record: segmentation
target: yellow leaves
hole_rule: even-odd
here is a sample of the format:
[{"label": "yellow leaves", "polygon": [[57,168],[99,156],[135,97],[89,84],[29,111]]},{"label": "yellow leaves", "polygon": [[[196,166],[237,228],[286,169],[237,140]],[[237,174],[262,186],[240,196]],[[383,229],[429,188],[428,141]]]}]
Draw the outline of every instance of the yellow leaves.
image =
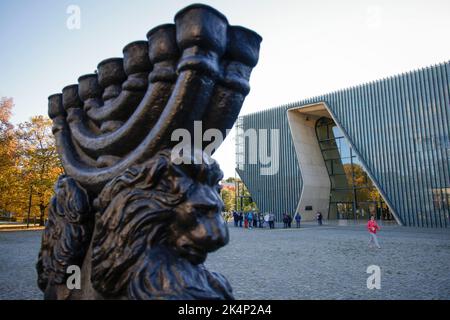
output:
[{"label": "yellow leaves", "polygon": [[3,126],[3,124],[8,125],[12,114],[13,103],[13,99],[11,98],[2,97],[0,100],[0,122]]},{"label": "yellow leaves", "polygon": [[13,104],[12,99],[2,98],[0,102],[0,149],[0,212],[11,212],[17,217],[24,217],[28,210],[30,190],[32,197],[32,215],[42,216],[45,212],[53,192],[53,187],[58,177],[63,171],[56,151],[55,142],[51,130],[52,123],[50,119],[44,116],[34,116],[29,120],[14,127],[9,122]]}]

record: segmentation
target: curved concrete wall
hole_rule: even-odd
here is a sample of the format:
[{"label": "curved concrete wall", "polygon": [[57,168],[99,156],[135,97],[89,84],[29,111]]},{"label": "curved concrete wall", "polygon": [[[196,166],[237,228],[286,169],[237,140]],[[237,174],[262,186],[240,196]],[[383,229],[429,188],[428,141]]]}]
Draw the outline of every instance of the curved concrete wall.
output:
[{"label": "curved concrete wall", "polygon": [[[299,109],[291,109],[287,111],[287,115],[293,142],[295,147],[297,157],[301,172],[303,183],[300,199],[297,210],[305,221],[316,219],[316,213],[320,211],[325,218],[327,218],[329,206],[330,191],[331,185],[329,177],[316,135],[315,126],[316,122],[321,116],[317,116],[301,113]],[[311,210],[306,210],[307,207],[312,207]]]}]

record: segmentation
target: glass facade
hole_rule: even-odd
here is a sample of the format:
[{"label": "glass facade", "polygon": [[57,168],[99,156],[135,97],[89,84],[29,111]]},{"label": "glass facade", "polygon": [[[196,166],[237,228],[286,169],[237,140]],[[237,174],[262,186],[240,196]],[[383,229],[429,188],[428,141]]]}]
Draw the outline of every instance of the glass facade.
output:
[{"label": "glass facade", "polygon": [[376,188],[372,181],[364,170],[358,158],[346,140],[345,136],[332,119],[327,117],[323,117],[316,121],[316,133],[319,144],[330,179],[331,185],[330,204],[328,217],[332,219],[346,219],[367,220],[370,215],[374,215],[377,219],[388,220],[393,220],[392,214]]}]

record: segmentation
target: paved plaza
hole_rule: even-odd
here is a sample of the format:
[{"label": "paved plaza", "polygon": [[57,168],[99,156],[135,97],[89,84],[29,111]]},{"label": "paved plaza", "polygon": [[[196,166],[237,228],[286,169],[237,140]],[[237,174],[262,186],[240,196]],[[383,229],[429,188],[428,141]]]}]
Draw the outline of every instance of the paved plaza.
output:
[{"label": "paved plaza", "polygon": [[[367,244],[369,238],[364,226],[347,226],[325,225],[320,227],[307,223],[302,229],[258,229],[248,230],[230,226],[230,244],[209,256],[206,265],[211,270],[223,273],[231,282],[236,299],[450,299],[450,230],[404,228],[396,226],[384,226],[379,236],[382,250],[368,249]],[[36,286],[36,276],[34,267],[40,243],[41,231],[23,231],[19,232],[0,232],[0,299],[41,299],[42,295]],[[366,280],[370,276],[366,272],[368,265],[378,265],[381,269],[381,289],[367,290]]]}]

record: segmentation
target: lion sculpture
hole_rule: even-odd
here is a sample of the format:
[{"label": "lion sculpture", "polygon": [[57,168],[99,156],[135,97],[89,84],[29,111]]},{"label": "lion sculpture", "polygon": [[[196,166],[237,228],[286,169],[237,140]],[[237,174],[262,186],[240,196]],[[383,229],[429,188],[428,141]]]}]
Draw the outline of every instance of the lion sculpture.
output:
[{"label": "lion sculpture", "polygon": [[[233,299],[232,290],[227,280],[219,274],[206,270],[203,265],[207,254],[225,245],[229,240],[228,230],[221,214],[223,204],[219,192],[222,173],[217,163],[205,156],[201,164],[173,164],[170,150],[164,150],[144,164],[133,166],[107,184],[94,203],[96,215],[92,239],[83,238],[91,227],[91,221],[81,219],[80,212],[89,212],[87,197],[71,178],[61,178],[50,209],[49,226],[46,231],[39,259],[40,270],[39,283],[47,298],[82,299],[88,296],[97,299]],[[69,291],[66,287],[64,273],[68,264],[76,264],[82,262],[83,275],[91,275],[82,280],[81,289]],[[46,261],[61,261],[61,265],[49,267]],[[77,248],[64,248],[67,243],[77,244]],[[67,228],[64,234],[57,231],[63,224]],[[61,223],[62,219],[69,223]],[[79,253],[88,253],[83,256]]]}]

